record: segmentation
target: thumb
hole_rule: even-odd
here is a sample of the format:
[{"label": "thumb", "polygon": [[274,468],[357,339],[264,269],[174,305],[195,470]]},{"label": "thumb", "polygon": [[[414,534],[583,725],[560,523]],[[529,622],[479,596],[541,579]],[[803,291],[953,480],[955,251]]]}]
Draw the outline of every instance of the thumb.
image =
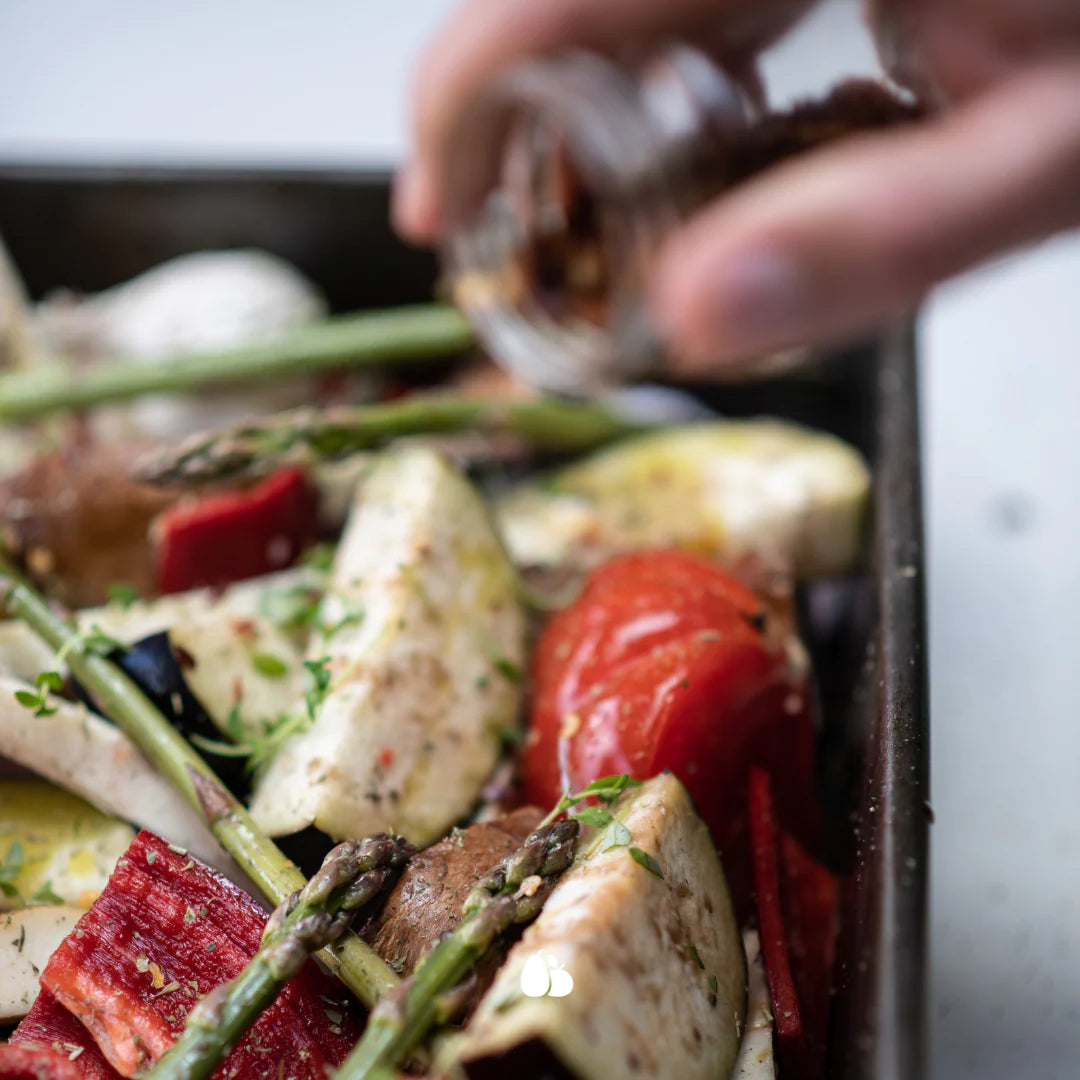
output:
[{"label": "thumb", "polygon": [[1080,61],[1019,75],[964,108],[925,125],[896,133],[861,137],[788,164],[718,200],[673,236],[661,254],[651,297],[654,317],[674,353],[673,368],[689,373],[799,344],[836,339],[866,330],[912,307],[931,286],[992,256],[1080,222]]}]

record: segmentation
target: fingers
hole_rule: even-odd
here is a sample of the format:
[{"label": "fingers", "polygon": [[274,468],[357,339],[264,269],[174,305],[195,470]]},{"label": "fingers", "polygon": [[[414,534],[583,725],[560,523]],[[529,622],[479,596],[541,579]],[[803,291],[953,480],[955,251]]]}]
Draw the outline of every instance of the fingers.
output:
[{"label": "fingers", "polygon": [[412,240],[430,242],[439,236],[443,197],[442,184],[445,162],[455,138],[457,125],[470,100],[495,74],[524,57],[577,45],[607,51],[634,41],[680,33],[697,42],[704,36],[712,43],[744,56],[776,35],[816,0],[608,0],[469,0],[461,6],[420,62],[414,98],[414,150],[411,162],[400,177],[394,196],[394,221],[400,232]]},{"label": "fingers", "polygon": [[837,339],[869,328],[913,306],[932,285],[998,253],[1080,223],[1080,61],[1016,77],[983,98],[926,126],[886,135],[864,137],[785,166],[718,201],[669,241],[658,266],[652,297],[654,317],[669,341],[679,369],[688,373],[802,343]]}]

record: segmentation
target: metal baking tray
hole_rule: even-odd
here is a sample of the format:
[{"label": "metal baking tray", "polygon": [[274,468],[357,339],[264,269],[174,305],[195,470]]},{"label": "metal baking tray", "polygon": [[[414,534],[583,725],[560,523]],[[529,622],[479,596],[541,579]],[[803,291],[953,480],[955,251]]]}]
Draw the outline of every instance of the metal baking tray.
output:
[{"label": "metal baking tray", "polygon": [[[807,370],[763,383],[702,389],[704,397],[726,414],[771,413],[829,429],[861,447],[875,476],[866,570],[849,581],[811,585],[801,598],[805,632],[817,665],[823,705],[823,790],[834,821],[834,861],[843,871],[843,920],[829,1066],[830,1076],[863,1080],[917,1080],[924,1075],[927,854],[930,815],[923,543],[915,354],[913,328],[905,324],[864,345],[830,356]],[[35,297],[59,285],[91,291],[119,282],[169,257],[197,249],[254,246],[272,251],[295,264],[321,286],[337,311],[429,299],[437,276],[433,258],[400,245],[388,226],[388,178],[384,173],[41,167],[0,164],[0,230]]]}]

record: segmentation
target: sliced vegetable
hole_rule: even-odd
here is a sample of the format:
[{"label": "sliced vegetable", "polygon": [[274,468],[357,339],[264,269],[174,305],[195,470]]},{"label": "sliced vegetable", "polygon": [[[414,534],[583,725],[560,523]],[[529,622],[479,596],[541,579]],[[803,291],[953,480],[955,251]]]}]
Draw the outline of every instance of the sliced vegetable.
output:
[{"label": "sliced vegetable", "polygon": [[393,830],[422,845],[440,837],[474,805],[500,754],[502,734],[515,725],[522,690],[508,674],[519,671],[525,658],[524,623],[513,570],[503,552],[478,493],[445,460],[430,450],[414,447],[382,455],[360,486],[318,617],[325,632],[308,646],[308,667],[314,678],[307,702],[296,702],[296,713],[310,712],[314,722],[288,740],[260,779],[252,803],[252,815],[272,836],[291,833],[313,824],[336,839]]},{"label": "sliced vegetable", "polygon": [[620,847],[600,851],[589,837],[580,842],[578,859],[553,892],[540,916],[511,952],[463,1035],[449,1046],[447,1056],[471,1077],[509,1075],[550,1058],[580,1080],[639,1075],[676,1080],[712,1080],[729,1075],[736,1058],[745,1015],[746,995],[743,951],[723,873],[708,831],[695,812],[687,791],[672,774],[663,774],[625,793],[612,810],[633,835],[634,844],[658,863],[664,876],[649,872]]},{"label": "sliced vegetable", "polygon": [[[460,923],[462,900],[475,885],[479,877],[489,872],[500,860],[515,851],[542,820],[542,812],[527,806],[507,815],[461,829],[413,857],[404,873],[364,935],[377,952],[401,974],[410,976],[432,942],[437,941]],[[496,949],[474,969],[475,980],[462,1011],[474,1005],[492,981],[504,956]]]},{"label": "sliced vegetable", "polygon": [[30,1050],[45,1051],[62,1054],[76,1066],[75,1075],[85,1080],[119,1080],[119,1075],[106,1060],[87,1030],[74,1016],[61,1006],[47,990],[41,990],[29,1013],[11,1036],[10,1045]]},{"label": "sliced vegetable", "polygon": [[172,593],[208,586],[219,586],[280,570],[292,564],[317,536],[317,499],[315,489],[301,470],[283,469],[249,491],[210,496],[190,502],[183,502],[165,512],[155,523],[156,551],[156,587],[161,593]]},{"label": "sliced vegetable", "polygon": [[0,1023],[9,1023],[24,1017],[32,1006],[39,992],[38,979],[51,954],[72,929],[84,912],[83,908],[67,906],[39,906],[0,915]]},{"label": "sliced vegetable", "polygon": [[524,770],[528,797],[540,806],[552,806],[565,789],[579,790],[597,777],[622,773],[643,779],[669,768],[686,784],[721,850],[739,905],[745,901],[749,877],[745,844],[747,769],[760,762],[782,779],[787,813],[811,832],[815,817],[813,704],[805,658],[785,616],[707,560],[679,552],[659,551],[619,557],[592,574],[578,599],[551,618],[539,640],[533,667],[534,697]]},{"label": "sliced vegetable", "polygon": [[769,989],[762,959],[758,932],[746,929],[742,935],[748,970],[748,995],[746,1024],[735,1067],[731,1080],[775,1080],[776,1072],[773,1043],[773,1019]]},{"label": "sliced vegetable", "polygon": [[14,849],[19,853],[19,872],[10,878],[0,878],[0,910],[21,907],[39,897],[58,896],[62,902],[86,909],[97,899],[116,863],[133,839],[135,831],[127,824],[101,813],[87,802],[48,783],[34,780],[10,780],[0,783],[0,871],[9,864]]},{"label": "sliced vegetable", "polygon": [[[159,1058],[182,1032],[187,1014],[203,994],[238,974],[258,949],[267,916],[250,898],[207,868],[146,831],[140,833],[118,866],[104,893],[52,956],[41,977],[42,985],[90,1031],[105,1057],[122,1076],[132,1077]],[[360,1031],[350,1016],[348,1000],[332,980],[309,962],[225,1060],[226,1073],[270,1080],[284,1076],[324,1080],[325,1070],[341,1064]]]},{"label": "sliced vegetable", "polygon": [[770,777],[764,770],[753,768],[750,774],[749,797],[751,846],[761,945],[772,1003],[780,1061],[783,1070],[799,1075],[806,1058],[805,1038],[797,991],[791,971],[789,945],[782,906],[779,856],[779,832],[776,820]]},{"label": "sliced vegetable", "polygon": [[44,1047],[27,1047],[0,1045],[0,1080],[82,1080],[83,1073],[62,1048]]},{"label": "sliced vegetable", "polygon": [[56,714],[31,719],[14,694],[29,689],[27,684],[0,675],[0,743],[7,758],[84,799],[105,814],[153,829],[239,880],[243,876],[210,833],[200,817],[143,756],[125,733],[79,704],[56,700]]},{"label": "sliced vegetable", "polygon": [[864,511],[869,489],[869,471],[856,451],[831,435],[774,420],[712,422],[676,428],[630,440],[508,493],[497,504],[497,517],[513,559],[523,565],[572,563],[592,567],[614,554],[651,547],[678,547],[734,565],[747,558],[804,577],[846,573],[859,558]]},{"label": "sliced vegetable", "polygon": [[824,1077],[838,920],[839,889],[836,877],[826,868],[812,858],[793,837],[783,832],[780,837],[780,861],[783,903],[788,938],[790,963],[798,995],[806,1045],[806,1056],[800,1079],[813,1080]]}]

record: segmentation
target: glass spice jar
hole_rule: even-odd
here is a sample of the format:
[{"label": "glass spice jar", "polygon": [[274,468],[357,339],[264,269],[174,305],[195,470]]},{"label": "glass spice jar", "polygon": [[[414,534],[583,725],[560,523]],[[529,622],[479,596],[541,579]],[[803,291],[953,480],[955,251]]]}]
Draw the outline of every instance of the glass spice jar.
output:
[{"label": "glass spice jar", "polygon": [[448,174],[446,267],[453,294],[493,358],[528,383],[554,392],[587,393],[647,376],[661,368],[664,348],[649,322],[645,298],[649,272],[661,243],[676,227],[718,194],[787,157],[852,133],[908,121],[916,109],[880,84],[861,80],[844,83],[826,99],[801,105],[783,114],[762,111],[754,94],[706,55],[685,45],[667,45],[626,64],[581,51],[524,62],[501,76],[477,99],[461,127]]}]

